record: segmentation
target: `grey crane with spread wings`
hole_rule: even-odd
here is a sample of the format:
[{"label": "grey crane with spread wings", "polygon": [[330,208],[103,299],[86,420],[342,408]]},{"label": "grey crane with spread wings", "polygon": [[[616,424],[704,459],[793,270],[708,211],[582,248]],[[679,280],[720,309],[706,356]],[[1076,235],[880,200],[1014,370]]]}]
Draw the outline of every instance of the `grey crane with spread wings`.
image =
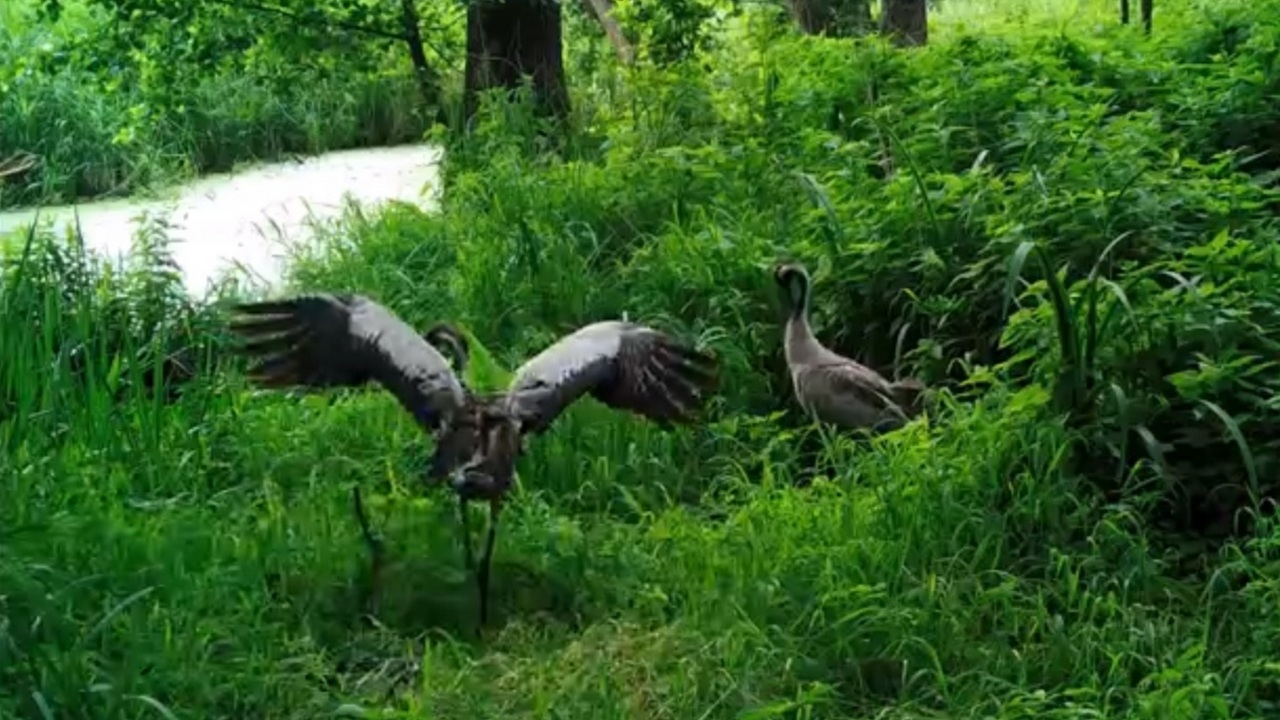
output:
[{"label": "grey crane with spread wings", "polygon": [[[230,329],[242,339],[240,351],[257,361],[249,370],[250,380],[262,387],[352,388],[373,381],[383,386],[436,442],[427,475],[432,484],[448,479],[458,498],[466,534],[466,502],[479,499],[490,501],[490,519],[485,550],[476,573],[480,598],[480,623],[487,623],[489,570],[501,504],[512,483],[516,461],[523,451],[525,437],[544,433],[568,407],[586,394],[615,409],[628,411],[665,427],[694,422],[717,382],[717,364],[711,356],[652,327],[619,320],[594,322],[569,333],[521,365],[505,392],[473,394],[458,377],[467,363],[467,340],[445,322],[422,334],[379,303],[358,294],[316,293],[237,305]],[[447,347],[456,357],[456,371],[438,348]],[[465,542],[468,567],[475,568],[469,537]]]}]

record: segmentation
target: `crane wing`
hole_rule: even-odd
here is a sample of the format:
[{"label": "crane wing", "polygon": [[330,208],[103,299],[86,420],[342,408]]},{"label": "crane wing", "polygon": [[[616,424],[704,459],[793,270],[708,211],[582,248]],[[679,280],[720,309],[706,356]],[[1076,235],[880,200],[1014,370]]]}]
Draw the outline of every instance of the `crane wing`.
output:
[{"label": "crane wing", "polygon": [[387,389],[426,431],[436,430],[443,418],[453,415],[466,401],[462,385],[442,354],[421,335],[387,308],[362,295],[318,293],[277,300],[239,304],[232,309],[241,316],[233,319],[230,328],[243,341],[239,351],[258,362],[249,370],[250,379],[260,386],[274,388],[297,386],[312,388],[355,387],[374,380]]},{"label": "crane wing", "polygon": [[841,361],[806,366],[802,372],[800,380],[805,389],[804,395],[822,419],[847,427],[874,427],[889,418],[906,419],[906,411],[898,405],[898,395],[893,385],[876,372],[851,360],[841,358]]},{"label": "crane wing", "polygon": [[602,321],[585,326],[561,338],[519,368],[506,394],[504,409],[520,420],[522,433],[542,433],[571,404],[586,393],[615,409],[627,410],[667,427],[674,423],[687,423],[702,406],[716,381],[717,367],[713,358],[655,329],[623,321]]}]

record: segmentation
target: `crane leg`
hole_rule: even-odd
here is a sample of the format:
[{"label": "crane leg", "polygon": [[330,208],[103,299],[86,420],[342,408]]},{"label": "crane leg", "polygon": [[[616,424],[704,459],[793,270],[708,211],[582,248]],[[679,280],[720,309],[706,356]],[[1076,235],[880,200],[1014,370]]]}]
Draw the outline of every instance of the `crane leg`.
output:
[{"label": "crane leg", "polygon": [[477,579],[480,598],[480,627],[486,626],[488,619],[489,582],[491,561],[496,537],[497,526],[500,510],[500,502],[494,499],[490,504],[490,517],[485,548],[477,575]]},{"label": "crane leg", "polygon": [[464,550],[464,558],[468,572],[475,572],[475,565],[471,541],[468,507],[468,501],[459,495],[459,506],[461,538]]},{"label": "crane leg", "polygon": [[384,545],[382,540],[374,534],[371,528],[363,505],[360,487],[355,485],[352,492],[353,506],[362,535],[370,553],[370,571],[369,590],[366,604],[371,614],[376,614],[380,602],[384,556]]}]

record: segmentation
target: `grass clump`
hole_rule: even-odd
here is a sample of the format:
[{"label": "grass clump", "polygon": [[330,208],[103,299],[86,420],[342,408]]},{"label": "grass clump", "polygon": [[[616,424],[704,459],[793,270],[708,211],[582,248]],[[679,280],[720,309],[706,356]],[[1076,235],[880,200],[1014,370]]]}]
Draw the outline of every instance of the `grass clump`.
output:
[{"label": "grass clump", "polygon": [[[951,34],[925,49],[897,52],[875,42],[788,37],[767,23],[743,22],[687,65],[636,69],[625,85],[575,85],[577,115],[558,155],[545,153],[525,107],[508,107],[450,146],[443,209],[432,215],[406,205],[344,215],[292,269],[295,287],[369,293],[419,327],[452,319],[505,371],[575,325],[623,314],[704,339],[722,360],[724,393],[708,426],[667,434],[584,401],[529,449],[499,538],[493,573],[495,633],[473,641],[474,588],[463,570],[451,498],[419,494],[428,443],[392,399],[376,391],[307,396],[251,392],[222,356],[213,307],[159,306],[178,281],[158,271],[131,277],[93,266],[70,276],[49,237],[18,238],[6,275],[0,483],[0,714],[21,716],[454,717],[1265,717],[1280,704],[1277,534],[1267,498],[1275,459],[1276,238],[1272,108],[1268,59],[1279,5],[1199,8],[1152,40],[1128,30],[1017,26],[1017,33]],[[917,374],[939,388],[931,415],[876,440],[813,442],[790,397],[781,355],[781,310],[768,268],[782,256],[815,270],[814,322],[824,341],[889,373]],[[384,603],[375,623],[362,615],[364,556],[349,499],[358,482],[390,547]],[[133,359],[189,347],[202,362],[174,398],[111,379],[156,367]],[[802,490],[793,486],[817,445],[830,472]],[[109,334],[112,303],[128,306],[137,328]],[[75,346],[87,360],[68,372]]]}]

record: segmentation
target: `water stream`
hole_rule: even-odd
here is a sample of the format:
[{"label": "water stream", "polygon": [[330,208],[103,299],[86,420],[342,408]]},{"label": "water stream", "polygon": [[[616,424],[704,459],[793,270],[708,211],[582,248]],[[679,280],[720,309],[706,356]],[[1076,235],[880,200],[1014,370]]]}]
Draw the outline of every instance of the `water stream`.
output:
[{"label": "water stream", "polygon": [[[254,283],[273,286],[283,277],[284,244],[307,241],[309,219],[338,216],[346,196],[368,207],[393,199],[432,208],[438,198],[437,169],[442,150],[433,146],[415,145],[339,151],[300,160],[261,165],[232,173],[206,176],[175,188],[162,199],[127,199],[38,208],[40,224],[51,222],[60,227],[75,222],[77,213],[86,247],[113,258],[127,252],[143,211],[168,217],[174,260],[182,271],[186,287],[193,295],[203,295],[219,274],[238,266]],[[0,213],[0,236],[29,225],[38,212],[36,207]]]}]

